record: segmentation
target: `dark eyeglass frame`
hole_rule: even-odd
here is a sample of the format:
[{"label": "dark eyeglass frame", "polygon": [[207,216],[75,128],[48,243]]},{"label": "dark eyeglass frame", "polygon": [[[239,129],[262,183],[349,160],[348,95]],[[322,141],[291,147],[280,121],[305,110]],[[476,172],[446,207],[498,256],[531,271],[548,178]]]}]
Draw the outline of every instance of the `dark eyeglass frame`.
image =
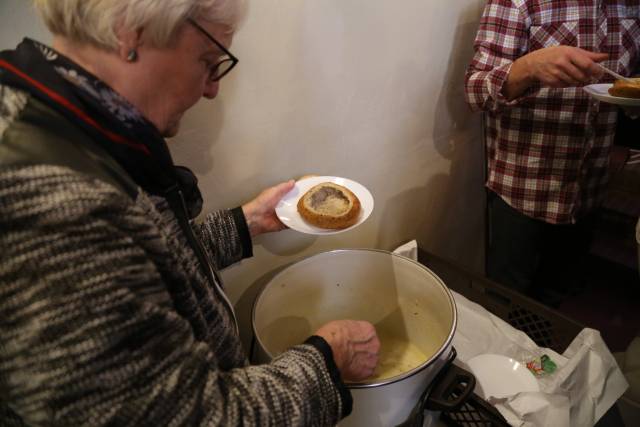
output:
[{"label": "dark eyeglass frame", "polygon": [[[187,22],[189,23],[205,36],[208,39],[216,45],[227,57],[223,59],[216,64],[209,77],[210,80],[215,82],[219,80],[226,75],[236,66],[239,61],[240,60],[236,57],[201,26],[191,18],[187,18]],[[231,63],[228,67],[219,74],[216,73],[222,65],[229,62]]]}]

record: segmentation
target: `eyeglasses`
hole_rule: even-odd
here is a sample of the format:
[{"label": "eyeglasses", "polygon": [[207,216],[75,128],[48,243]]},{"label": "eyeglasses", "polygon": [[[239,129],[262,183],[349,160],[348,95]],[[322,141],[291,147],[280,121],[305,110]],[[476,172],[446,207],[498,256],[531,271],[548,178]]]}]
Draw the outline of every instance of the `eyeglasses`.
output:
[{"label": "eyeglasses", "polygon": [[237,64],[240,61],[208,32],[201,26],[192,19],[188,17],[187,21],[218,47],[223,53],[223,55],[219,62],[212,66],[209,77],[210,81],[218,81],[232,70]]}]

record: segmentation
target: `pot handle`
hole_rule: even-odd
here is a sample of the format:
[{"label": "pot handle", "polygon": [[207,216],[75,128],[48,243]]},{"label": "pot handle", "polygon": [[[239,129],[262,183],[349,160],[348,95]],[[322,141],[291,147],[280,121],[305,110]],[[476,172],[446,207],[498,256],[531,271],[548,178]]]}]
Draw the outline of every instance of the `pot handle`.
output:
[{"label": "pot handle", "polygon": [[457,366],[452,363],[458,354],[453,346],[447,360],[442,368],[438,373],[432,383],[426,389],[407,419],[396,427],[422,427],[424,420],[424,412],[426,409],[440,411],[453,411],[459,408],[468,398],[474,390],[476,382],[475,376],[471,373]]},{"label": "pot handle", "polygon": [[425,402],[424,409],[443,411],[447,412],[457,410],[468,398],[473,392],[475,388],[476,382],[475,376],[470,372],[452,363],[457,355],[456,349],[452,347],[452,351],[446,364],[432,384],[432,387]]}]

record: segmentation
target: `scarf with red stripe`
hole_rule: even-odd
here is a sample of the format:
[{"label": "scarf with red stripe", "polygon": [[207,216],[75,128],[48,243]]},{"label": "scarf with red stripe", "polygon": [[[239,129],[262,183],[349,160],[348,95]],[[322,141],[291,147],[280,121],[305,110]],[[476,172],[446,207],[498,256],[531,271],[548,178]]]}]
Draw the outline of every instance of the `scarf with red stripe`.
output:
[{"label": "scarf with red stripe", "polygon": [[189,169],[174,165],[165,140],[158,131],[134,106],[99,79],[53,49],[31,39],[25,39],[16,49],[0,52],[0,84],[26,91],[66,117],[69,121],[83,130],[118,162],[141,188],[152,194],[163,196],[169,189],[178,185],[185,197],[189,214],[193,218],[199,214],[202,208],[202,199],[195,176]]}]

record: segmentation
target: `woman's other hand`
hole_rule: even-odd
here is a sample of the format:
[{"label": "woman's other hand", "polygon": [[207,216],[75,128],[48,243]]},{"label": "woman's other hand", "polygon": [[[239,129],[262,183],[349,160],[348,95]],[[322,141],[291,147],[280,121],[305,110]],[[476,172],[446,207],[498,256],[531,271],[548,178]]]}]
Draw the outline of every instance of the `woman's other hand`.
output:
[{"label": "woman's other hand", "polygon": [[269,232],[278,231],[287,228],[277,217],[275,211],[275,207],[285,194],[293,188],[295,184],[295,180],[290,180],[264,190],[255,198],[241,207],[244,213],[251,236],[254,237],[260,234]]},{"label": "woman's other hand", "polygon": [[335,362],[344,380],[356,382],[361,381],[373,375],[378,363],[378,355],[380,348],[380,343],[373,325],[367,321],[344,320],[337,320],[326,324],[316,331],[315,335],[322,337],[331,346]]}]

